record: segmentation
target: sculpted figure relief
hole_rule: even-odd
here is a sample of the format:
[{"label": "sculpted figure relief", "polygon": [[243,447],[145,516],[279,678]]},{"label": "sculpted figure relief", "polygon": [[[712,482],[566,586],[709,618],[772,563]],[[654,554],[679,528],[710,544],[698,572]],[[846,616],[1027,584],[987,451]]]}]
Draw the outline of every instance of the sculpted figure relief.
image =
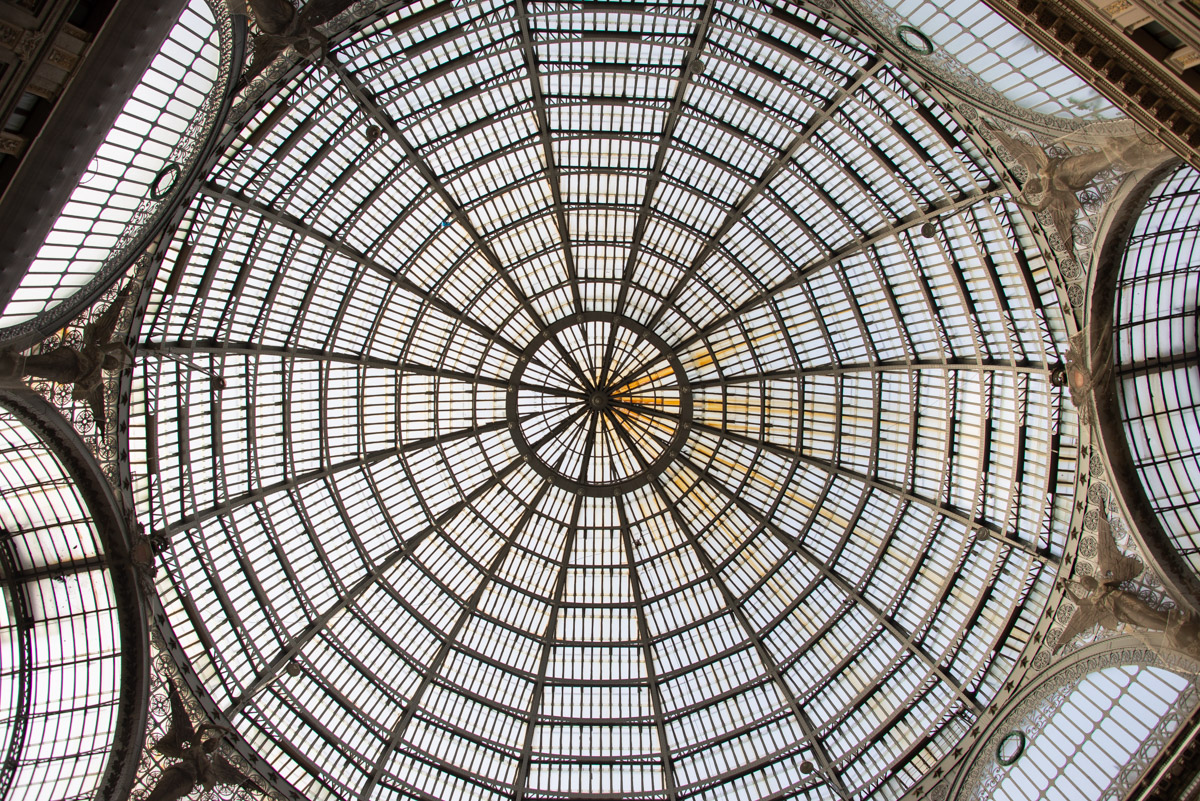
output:
[{"label": "sculpted figure relief", "polygon": [[1096,352],[1089,361],[1087,357],[1086,331],[1072,337],[1065,355],[1065,364],[1051,372],[1051,381],[1057,386],[1064,386],[1068,389],[1072,403],[1078,412],[1081,423],[1085,425],[1091,422],[1092,416],[1090,401],[1094,392],[1103,388],[1108,378],[1113,356],[1112,326],[1110,322],[1104,328],[1098,340]]},{"label": "sculpted figure relief", "polygon": [[124,343],[111,341],[130,292],[130,285],[122,289],[108,309],[84,328],[82,348],[78,349],[68,345],[61,345],[41,353],[27,356],[11,351],[0,352],[0,377],[9,379],[32,377],[73,385],[72,397],[76,400],[86,400],[100,433],[105,433],[106,419],[103,376],[104,370],[119,370],[133,354]]},{"label": "sculpted figure relief", "polygon": [[165,756],[181,760],[164,769],[146,801],[176,801],[185,797],[201,785],[208,791],[219,785],[240,787],[263,794],[263,789],[226,759],[218,750],[225,735],[205,738],[210,731],[225,731],[220,727],[205,725],[197,729],[192,725],[189,715],[175,684],[168,679],[171,705],[171,723],[167,733],[154,745],[154,749]]},{"label": "sculpted figure relief", "polygon": [[1145,568],[1139,558],[1123,554],[1116,545],[1109,522],[1102,515],[1098,531],[1098,577],[1084,576],[1079,580],[1066,582],[1066,592],[1078,607],[1059,639],[1056,650],[1062,648],[1078,635],[1098,625],[1114,631],[1125,625],[1165,633],[1172,646],[1185,651],[1197,650],[1200,627],[1176,610],[1154,606],[1134,592],[1120,588],[1121,584],[1138,577]]},{"label": "sculpted figure relief", "polygon": [[[1068,254],[1073,254],[1075,245],[1073,229],[1075,212],[1082,208],[1076,193],[1086,188],[1102,172],[1116,166],[1131,171],[1146,168],[1160,161],[1166,153],[1166,148],[1155,140],[1148,141],[1137,135],[1100,137],[1093,142],[1094,151],[1064,157],[1048,155],[1041,147],[1024,142],[992,126],[991,133],[1017,163],[1027,171],[1028,176],[1017,199],[1018,204],[1035,212],[1049,211],[1054,227]],[[1030,202],[1029,198],[1038,196],[1038,200]]]},{"label": "sculpted figure relief", "polygon": [[310,0],[299,13],[289,0],[246,0],[249,10],[260,32],[254,44],[254,64],[256,70],[260,70],[276,58],[282,51],[291,45],[301,56],[307,56],[315,52],[324,52],[329,42],[317,29],[349,7],[353,0]]}]

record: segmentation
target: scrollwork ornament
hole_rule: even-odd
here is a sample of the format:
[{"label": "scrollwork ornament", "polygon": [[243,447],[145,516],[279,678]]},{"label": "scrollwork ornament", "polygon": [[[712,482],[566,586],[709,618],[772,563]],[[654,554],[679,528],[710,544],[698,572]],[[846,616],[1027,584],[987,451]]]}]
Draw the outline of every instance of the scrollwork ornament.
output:
[{"label": "scrollwork ornament", "polygon": [[1072,255],[1066,255],[1059,259],[1059,268],[1060,272],[1065,279],[1072,282],[1077,281],[1083,276],[1083,270],[1081,269],[1079,259]]},{"label": "scrollwork ornament", "polygon": [[1089,487],[1087,493],[1087,497],[1090,502],[1098,504],[1102,504],[1109,497],[1109,488],[1102,482],[1093,482]]},{"label": "scrollwork ornament", "polygon": [[1095,557],[1098,551],[1098,545],[1097,540],[1093,537],[1086,537],[1080,542],[1079,553],[1082,556],[1090,559]]},{"label": "scrollwork ornament", "polygon": [[1085,291],[1079,284],[1073,284],[1068,287],[1068,300],[1073,308],[1082,308],[1085,298]]},{"label": "scrollwork ornament", "polygon": [[[1103,192],[1098,187],[1090,187],[1077,193],[1077,196],[1086,214],[1094,215],[1100,212],[1108,200],[1107,193]],[[1081,241],[1090,241],[1091,237],[1080,237],[1076,237]],[[1082,226],[1077,226],[1077,229],[1082,228]]]},{"label": "scrollwork ornament", "polygon": [[1051,656],[1048,650],[1042,649],[1034,658],[1032,662],[1032,666],[1035,671],[1040,673],[1048,667],[1051,661]]},{"label": "scrollwork ornament", "polygon": [[1092,563],[1085,561],[1080,561],[1076,563],[1075,570],[1076,574],[1083,576],[1092,576],[1095,572]]}]

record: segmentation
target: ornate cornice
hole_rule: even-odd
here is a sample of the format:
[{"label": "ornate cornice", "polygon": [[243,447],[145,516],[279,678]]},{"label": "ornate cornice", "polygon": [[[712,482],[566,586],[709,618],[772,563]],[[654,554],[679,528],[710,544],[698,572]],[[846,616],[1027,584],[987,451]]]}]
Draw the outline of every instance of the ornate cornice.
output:
[{"label": "ornate cornice", "polygon": [[1142,125],[1176,153],[1195,167],[1200,168],[1200,97],[1179,75],[1138,47],[1119,29],[1105,19],[1099,9],[1078,0],[989,0],[989,6],[1002,15],[1044,49],[1057,57],[1096,88],[1128,116]]}]

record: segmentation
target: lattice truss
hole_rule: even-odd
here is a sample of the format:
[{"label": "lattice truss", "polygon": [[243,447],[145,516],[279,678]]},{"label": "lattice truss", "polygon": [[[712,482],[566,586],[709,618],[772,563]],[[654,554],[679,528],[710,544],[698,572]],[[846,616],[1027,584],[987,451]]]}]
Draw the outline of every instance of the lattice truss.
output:
[{"label": "lattice truss", "polygon": [[386,8],[281,79],[211,170],[168,255],[139,338],[129,442],[137,499],[146,529],[172,541],[157,583],[177,635],[216,704],[283,778],[307,798],[562,798],[574,792],[644,798],[896,797],[960,739],[1010,673],[1053,585],[1075,474],[1075,423],[1047,378],[1066,337],[1049,269],[995,171],[948,111],[865,45],[806,11],[752,3],[643,5],[471,2]]}]

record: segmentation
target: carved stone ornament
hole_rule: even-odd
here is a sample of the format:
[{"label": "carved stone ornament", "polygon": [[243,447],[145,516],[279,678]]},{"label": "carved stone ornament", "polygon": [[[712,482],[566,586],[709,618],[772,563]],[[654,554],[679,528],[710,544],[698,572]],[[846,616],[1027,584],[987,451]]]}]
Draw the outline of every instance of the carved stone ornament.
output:
[{"label": "carved stone ornament", "polygon": [[40,47],[45,37],[44,31],[24,31],[13,50],[15,54],[22,60],[26,61],[30,60]]},{"label": "carved stone ornament", "polygon": [[6,22],[0,21],[0,46],[11,51],[15,52],[25,32],[24,29],[17,27]]},{"label": "carved stone ornament", "polygon": [[78,62],[78,56],[54,45],[50,50],[46,59],[47,63],[54,65],[68,72],[72,72],[75,68]]},{"label": "carved stone ornament", "polygon": [[11,155],[19,155],[24,148],[26,141],[23,137],[6,132],[0,133],[0,154]]}]

